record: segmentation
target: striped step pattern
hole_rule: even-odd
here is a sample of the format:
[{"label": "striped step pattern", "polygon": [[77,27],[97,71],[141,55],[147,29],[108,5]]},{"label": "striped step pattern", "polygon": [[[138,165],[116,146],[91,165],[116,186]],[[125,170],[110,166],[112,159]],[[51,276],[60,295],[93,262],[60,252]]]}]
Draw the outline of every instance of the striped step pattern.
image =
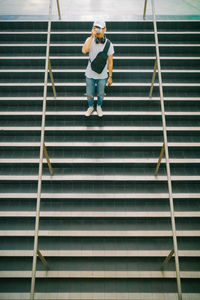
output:
[{"label": "striped step pattern", "polygon": [[[35,299],[125,299],[178,300],[174,256],[162,270],[161,265],[173,247],[165,158],[163,158],[158,175],[153,176],[163,142],[163,135],[158,81],[157,75],[152,98],[148,98],[155,59],[155,44],[153,26],[151,21],[123,22],[107,22],[108,31],[107,36],[113,42],[115,50],[113,78],[113,86],[106,88],[103,108],[105,117],[99,119],[95,111],[89,119],[83,115],[87,107],[84,72],[89,58],[81,53],[81,46],[90,33],[92,22],[73,22],[53,21],[50,45],[50,56],[57,94],[54,100],[50,79],[48,85],[45,142],[55,175],[50,175],[45,157],[44,161],[39,236],[39,249],[49,265],[48,272],[38,257],[36,278]],[[0,225],[0,300],[29,299],[32,264],[38,173],[47,30],[48,24],[43,21],[0,21]],[[200,87],[200,21],[157,21],[162,74],[171,172],[183,299],[196,300],[200,298]]]}]

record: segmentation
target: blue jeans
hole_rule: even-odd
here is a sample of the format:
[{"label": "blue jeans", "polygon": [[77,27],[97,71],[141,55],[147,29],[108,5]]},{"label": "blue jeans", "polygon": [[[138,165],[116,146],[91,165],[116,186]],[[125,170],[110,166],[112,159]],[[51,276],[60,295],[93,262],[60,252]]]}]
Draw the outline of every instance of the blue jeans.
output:
[{"label": "blue jeans", "polygon": [[95,87],[96,84],[97,86],[97,105],[101,106],[103,102],[104,96],[104,92],[107,81],[107,78],[103,79],[95,79],[86,77],[86,92],[88,100],[88,105],[90,106],[94,106]]}]

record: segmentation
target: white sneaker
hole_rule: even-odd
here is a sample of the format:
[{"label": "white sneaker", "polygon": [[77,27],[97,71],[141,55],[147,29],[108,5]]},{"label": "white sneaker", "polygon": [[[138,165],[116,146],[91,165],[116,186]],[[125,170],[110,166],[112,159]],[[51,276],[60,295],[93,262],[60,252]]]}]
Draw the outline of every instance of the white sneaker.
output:
[{"label": "white sneaker", "polygon": [[90,106],[87,110],[85,114],[86,117],[89,117],[92,113],[94,111],[94,107],[92,106]]},{"label": "white sneaker", "polygon": [[97,105],[97,113],[99,117],[102,117],[103,115],[102,107],[99,105]]}]

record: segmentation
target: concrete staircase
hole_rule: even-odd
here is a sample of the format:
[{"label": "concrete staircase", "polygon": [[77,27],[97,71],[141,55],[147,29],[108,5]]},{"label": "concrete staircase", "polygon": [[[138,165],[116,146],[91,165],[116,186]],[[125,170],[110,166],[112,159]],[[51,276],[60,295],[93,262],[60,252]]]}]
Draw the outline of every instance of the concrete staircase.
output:
[{"label": "concrete staircase", "polygon": [[[170,300],[178,299],[174,257],[162,271],[160,266],[173,247],[167,180],[164,158],[157,177],[153,176],[163,142],[163,135],[158,83],[156,78],[152,100],[148,98],[155,59],[155,47],[153,25],[151,21],[107,22],[108,31],[107,36],[113,43],[115,47],[113,85],[107,88],[103,107],[105,116],[101,119],[95,114],[88,119],[83,116],[87,106],[84,72],[89,58],[81,54],[81,46],[90,34],[92,22],[52,22],[50,56],[58,99],[54,99],[50,80],[48,86],[45,141],[55,174],[50,176],[45,159],[43,176],[39,242],[39,249],[51,267],[47,272],[38,258],[35,300],[82,299],[121,299],[143,299]],[[47,21],[0,21],[0,108],[1,112],[0,130],[0,299],[7,300],[29,299],[31,279],[38,172],[47,30]],[[183,299],[194,300],[200,299],[200,85],[200,21],[157,21],[158,28],[171,173],[173,191]]]}]

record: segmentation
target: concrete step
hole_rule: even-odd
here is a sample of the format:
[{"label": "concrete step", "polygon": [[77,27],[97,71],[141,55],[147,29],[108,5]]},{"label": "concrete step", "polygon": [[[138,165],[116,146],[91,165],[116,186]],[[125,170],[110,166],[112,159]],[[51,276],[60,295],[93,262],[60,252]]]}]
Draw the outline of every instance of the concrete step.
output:
[{"label": "concrete step", "polygon": [[[105,293],[84,292],[86,293],[81,293],[82,300],[102,300],[104,296],[104,298],[110,300],[120,299],[121,296],[125,300],[136,300],[140,299],[137,297],[142,297],[143,300],[148,300],[150,299],[159,300],[163,299],[168,300],[178,300],[178,298],[177,293],[142,293],[131,293],[133,292],[125,293],[117,293],[111,292]],[[41,298],[42,296],[44,300],[54,300],[55,298],[59,300],[71,300],[71,299],[75,300],[79,300],[80,298],[80,293],[72,292],[74,293],[68,293],[70,292],[64,293],[54,293],[50,292],[52,293],[39,293],[35,293],[35,299],[38,300],[43,299]],[[29,296],[29,293],[20,293],[16,292],[15,294],[11,293],[0,293],[0,299],[3,300],[16,300],[20,299],[23,300],[27,300]],[[200,293],[183,293],[183,300],[199,300],[200,294]]]},{"label": "concrete step", "polygon": [[[93,211],[79,211],[81,212],[76,211],[72,211],[68,212],[64,211],[58,211],[54,212],[50,211],[49,212],[45,211],[41,211],[40,213],[40,217],[43,218],[47,217],[48,218],[64,218],[62,217],[69,218],[95,218],[130,218],[170,218],[170,212],[138,212],[140,211],[134,212],[121,211],[119,212],[113,212],[109,211],[109,212],[105,211],[101,212]],[[23,217],[27,218],[36,216],[36,212],[24,211],[23,212],[19,211],[1,211],[0,213],[0,217],[10,218],[15,217]],[[187,218],[200,217],[200,212],[175,212],[175,217],[178,218]]]},{"label": "concrete step", "polygon": [[[140,299],[137,297],[142,297],[143,300],[148,300],[150,299],[159,300],[163,299],[168,300],[178,300],[178,298],[177,293],[142,293],[136,293],[128,292],[130,293],[125,293],[119,292],[121,293],[107,292],[109,293],[84,292],[86,293],[81,293],[82,300],[102,300],[104,296],[104,298],[110,300],[120,299],[121,296],[125,300],[136,300]],[[35,299],[38,300],[43,299],[41,298],[42,296],[44,300],[54,300],[55,298],[59,300],[67,300],[65,299],[71,300],[71,299],[75,300],[79,300],[80,298],[80,293],[72,292],[74,293],[59,293],[55,292],[57,293],[45,293],[35,293]],[[27,300],[29,296],[29,293],[18,293],[16,292],[15,294],[11,293],[0,293],[0,299],[3,300],[16,300],[20,299],[23,300]],[[183,293],[183,300],[199,300],[200,294],[200,293]]]},{"label": "concrete step", "polygon": [[[139,250],[141,251],[133,250],[46,250],[40,249],[40,251],[44,257],[163,257],[163,258],[167,257],[171,249],[167,250]],[[1,257],[32,257],[33,255],[33,250],[0,250],[0,253]],[[190,250],[179,250],[179,257],[200,257],[200,251]]]},{"label": "concrete step", "polygon": [[[48,270],[50,271],[37,271],[36,274],[37,278],[56,278],[70,278],[125,278],[176,278],[176,271],[165,271],[163,275],[163,271],[145,271],[141,272],[135,271],[95,271],[91,270],[83,271],[54,271]],[[0,278],[32,278],[32,271],[0,271]],[[194,279],[200,279],[200,272],[185,271],[181,271],[180,274],[183,279],[187,278]]]},{"label": "concrete step", "polygon": [[[50,181],[54,182],[59,181],[65,182],[70,181],[83,181],[81,182],[88,181],[100,181],[98,182],[105,181],[117,181],[141,182],[160,182],[167,181],[167,176],[157,175],[159,176],[149,175],[140,176],[138,175],[100,175],[92,174],[94,175],[80,174],[82,175],[75,174],[71,174],[69,175],[43,175],[42,180],[47,182]],[[0,181],[7,181],[11,182],[18,181],[38,181],[38,175],[8,175],[4,174],[6,175],[0,175]],[[200,181],[200,176],[194,175],[195,176],[189,175],[191,176],[185,175],[187,176],[171,176],[171,181],[174,182],[174,181],[181,182],[187,182],[192,181],[190,182]]]},{"label": "concrete step", "polygon": [[[39,232],[39,236],[42,237],[172,237],[172,231],[170,230],[149,230],[125,231],[114,231],[104,230],[100,231],[90,230],[89,231],[85,230],[66,230],[68,231],[62,230],[40,230]],[[4,236],[5,237],[34,237],[34,231],[32,230],[0,230],[0,237]],[[198,230],[177,230],[176,233],[177,237],[200,237],[200,231]]]}]

